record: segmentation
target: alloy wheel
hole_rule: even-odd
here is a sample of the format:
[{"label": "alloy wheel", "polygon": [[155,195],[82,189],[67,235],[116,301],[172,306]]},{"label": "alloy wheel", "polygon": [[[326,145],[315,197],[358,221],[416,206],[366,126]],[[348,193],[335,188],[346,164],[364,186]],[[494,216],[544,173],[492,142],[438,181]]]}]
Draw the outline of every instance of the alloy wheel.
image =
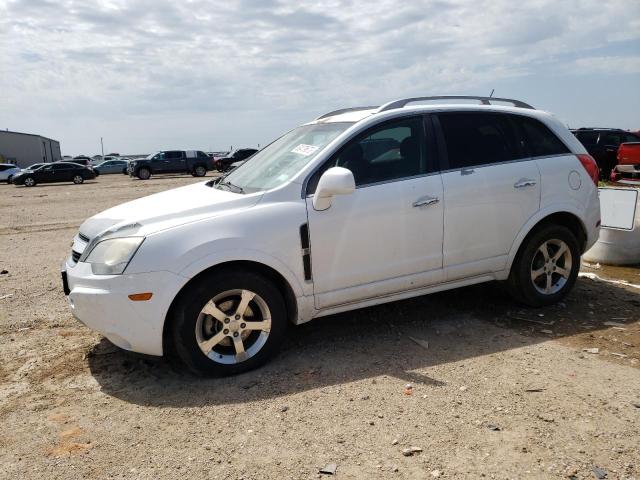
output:
[{"label": "alloy wheel", "polygon": [[224,291],[208,301],[201,311],[196,322],[195,329],[196,340],[200,349],[208,358],[217,363],[230,365],[243,362],[257,354],[267,342],[271,328],[271,315],[268,305],[261,296],[248,289]]},{"label": "alloy wheel", "polygon": [[570,248],[564,241],[557,239],[551,239],[542,243],[534,255],[531,265],[531,280],[535,289],[540,293],[546,295],[552,295],[558,293],[565,285],[569,279],[572,269],[572,256]]}]

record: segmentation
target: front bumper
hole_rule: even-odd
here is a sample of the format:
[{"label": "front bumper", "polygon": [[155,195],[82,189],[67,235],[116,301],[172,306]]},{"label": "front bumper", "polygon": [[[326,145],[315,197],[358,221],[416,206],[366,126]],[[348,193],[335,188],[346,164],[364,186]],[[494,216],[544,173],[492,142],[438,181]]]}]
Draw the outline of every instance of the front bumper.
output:
[{"label": "front bumper", "polygon": [[[90,264],[82,262],[75,264],[69,259],[63,266],[63,280],[65,275],[69,293],[68,300],[73,316],[91,329],[101,333],[113,343],[124,349],[146,354],[159,356],[163,354],[162,343],[163,329],[166,315],[173,299],[188,279],[167,271],[135,274],[111,275],[93,275]],[[152,298],[147,301],[130,301],[128,294],[153,292]]]}]

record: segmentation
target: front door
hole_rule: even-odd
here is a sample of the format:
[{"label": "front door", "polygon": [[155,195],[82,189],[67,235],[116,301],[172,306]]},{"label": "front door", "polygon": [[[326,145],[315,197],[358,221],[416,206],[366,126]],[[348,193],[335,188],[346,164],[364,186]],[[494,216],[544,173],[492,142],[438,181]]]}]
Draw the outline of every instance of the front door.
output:
[{"label": "front door", "polygon": [[[307,205],[314,289],[316,308],[320,309],[420,288],[440,281],[442,274],[442,244],[443,210],[441,177],[433,166],[433,157],[426,147],[423,117],[405,117],[374,127],[345,145],[312,179],[307,194]],[[353,171],[357,189],[353,194],[334,197],[330,208],[323,211],[314,211],[311,194],[321,173],[332,166],[342,166]]]}]

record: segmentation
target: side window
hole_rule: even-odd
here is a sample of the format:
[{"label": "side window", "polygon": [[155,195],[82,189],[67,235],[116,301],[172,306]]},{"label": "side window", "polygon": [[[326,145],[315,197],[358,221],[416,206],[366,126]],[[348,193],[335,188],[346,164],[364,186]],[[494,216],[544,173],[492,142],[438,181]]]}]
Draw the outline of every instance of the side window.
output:
[{"label": "side window", "polygon": [[551,130],[541,122],[533,118],[518,116],[513,116],[514,120],[518,123],[524,135],[524,144],[531,156],[561,155],[571,152],[569,150]]},{"label": "side window", "polygon": [[55,164],[53,165],[52,166],[53,170],[65,170],[69,168],[69,166],[64,164]]},{"label": "side window", "polygon": [[624,143],[636,142],[640,142],[640,137],[638,137],[632,134],[625,134],[623,140]]},{"label": "side window", "polygon": [[159,152],[151,159],[154,161],[160,161],[164,160],[165,156],[165,152]]},{"label": "side window", "polygon": [[596,145],[598,142],[598,132],[592,131],[579,131],[574,133],[579,141],[584,145]]},{"label": "side window", "polygon": [[459,113],[442,113],[438,116],[445,142],[450,169],[464,168],[514,160],[522,157],[522,155],[508,117],[501,114],[467,112]]},{"label": "side window", "polygon": [[405,119],[395,120],[373,128],[349,143],[334,157],[332,166],[340,166],[348,169],[353,172],[356,185],[360,186],[418,175],[427,172],[423,160],[423,125],[421,116]]}]

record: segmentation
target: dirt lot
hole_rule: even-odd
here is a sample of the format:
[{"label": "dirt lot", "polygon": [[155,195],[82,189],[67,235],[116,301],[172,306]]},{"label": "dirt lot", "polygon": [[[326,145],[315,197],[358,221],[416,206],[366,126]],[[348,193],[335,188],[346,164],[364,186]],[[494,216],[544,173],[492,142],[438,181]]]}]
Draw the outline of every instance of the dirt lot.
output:
[{"label": "dirt lot", "polygon": [[[334,316],[293,329],[281,355],[264,368],[239,377],[204,381],[172,368],[163,360],[123,352],[72,319],[61,289],[58,267],[69,251],[71,238],[85,217],[127,200],[198,180],[189,177],[155,178],[145,182],[114,174],[83,185],[46,185],[30,188],[0,185],[0,271],[0,313],[0,478],[279,478],[318,478],[320,469],[335,462],[337,478],[594,478],[606,472],[609,478],[640,478],[640,287],[640,269],[582,268],[599,278],[580,277],[572,294],[560,305],[538,310],[523,309],[512,303],[497,285],[483,285]],[[422,450],[405,457],[403,450],[411,446]],[[605,280],[623,279],[635,286]],[[598,354],[582,350],[598,348]]]}]

